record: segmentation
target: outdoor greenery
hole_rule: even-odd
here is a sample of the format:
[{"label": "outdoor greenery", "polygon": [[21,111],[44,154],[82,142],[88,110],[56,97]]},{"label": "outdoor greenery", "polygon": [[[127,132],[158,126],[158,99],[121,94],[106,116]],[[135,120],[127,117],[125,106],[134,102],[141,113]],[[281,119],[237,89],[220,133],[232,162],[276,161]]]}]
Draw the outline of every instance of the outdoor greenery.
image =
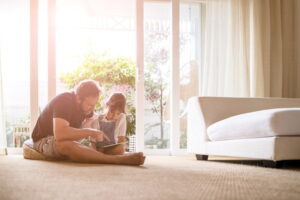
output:
[{"label": "outdoor greenery", "polygon": [[129,135],[135,134],[135,115],[136,111],[133,104],[135,88],[135,79],[136,67],[135,63],[132,59],[128,58],[112,58],[105,55],[101,55],[93,53],[90,53],[84,57],[82,64],[79,66],[72,72],[61,74],[60,78],[61,82],[65,84],[68,89],[73,89],[75,85],[81,81],[81,80],[90,79],[97,81],[101,87],[102,92],[100,97],[99,102],[96,107],[96,112],[103,112],[105,108],[105,103],[110,94],[114,92],[122,92],[126,96],[127,102],[127,129],[126,134]]}]

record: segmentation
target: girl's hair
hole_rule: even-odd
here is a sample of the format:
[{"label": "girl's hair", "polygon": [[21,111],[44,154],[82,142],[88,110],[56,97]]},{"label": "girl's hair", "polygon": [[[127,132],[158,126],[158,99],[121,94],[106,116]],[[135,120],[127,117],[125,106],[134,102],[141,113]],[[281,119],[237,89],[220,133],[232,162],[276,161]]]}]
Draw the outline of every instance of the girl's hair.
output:
[{"label": "girl's hair", "polygon": [[106,104],[109,108],[109,112],[115,112],[117,110],[121,112],[121,113],[125,113],[126,100],[125,96],[121,93],[113,93],[110,97],[106,103]]}]

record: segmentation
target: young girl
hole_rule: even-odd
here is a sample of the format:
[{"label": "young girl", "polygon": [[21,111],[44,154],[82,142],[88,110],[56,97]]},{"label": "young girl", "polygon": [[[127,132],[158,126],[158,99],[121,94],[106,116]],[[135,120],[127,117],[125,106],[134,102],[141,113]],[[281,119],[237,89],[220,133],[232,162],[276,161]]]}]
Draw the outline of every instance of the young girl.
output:
[{"label": "young girl", "polygon": [[[126,130],[126,116],[125,112],[126,100],[125,96],[121,93],[113,93],[110,97],[106,103],[107,109],[105,113],[98,116],[98,118],[93,120],[91,124],[91,128],[97,129],[100,130],[106,134],[110,140],[110,142],[105,144],[112,144],[125,142]],[[95,144],[95,141],[94,141],[90,138],[93,147],[101,148],[101,142]],[[124,148],[126,147],[123,144]]]}]

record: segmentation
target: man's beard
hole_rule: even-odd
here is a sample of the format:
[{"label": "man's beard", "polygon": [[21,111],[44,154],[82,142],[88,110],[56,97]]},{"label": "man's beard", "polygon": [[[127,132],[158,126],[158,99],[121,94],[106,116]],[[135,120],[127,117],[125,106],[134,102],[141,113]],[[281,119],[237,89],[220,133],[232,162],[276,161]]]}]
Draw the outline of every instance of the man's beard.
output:
[{"label": "man's beard", "polygon": [[93,110],[92,112],[86,115],[85,114],[85,118],[91,118],[94,114]]},{"label": "man's beard", "polygon": [[86,114],[82,108],[83,106],[81,102],[78,107],[80,111],[82,114],[82,116],[83,114],[85,118],[89,118],[93,116],[94,114],[94,113],[92,110],[90,113]]}]

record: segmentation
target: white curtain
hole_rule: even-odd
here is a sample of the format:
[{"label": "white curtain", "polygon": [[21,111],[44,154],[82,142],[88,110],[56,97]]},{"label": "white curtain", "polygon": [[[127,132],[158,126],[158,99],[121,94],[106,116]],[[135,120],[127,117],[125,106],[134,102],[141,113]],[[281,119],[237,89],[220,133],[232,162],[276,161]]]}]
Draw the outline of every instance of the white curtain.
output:
[{"label": "white curtain", "polygon": [[225,96],[248,97],[296,97],[300,92],[296,93],[300,88],[297,84],[299,77],[300,67],[297,61],[295,42],[297,38],[294,30],[295,25],[300,21],[295,17],[297,0],[207,0],[205,4],[204,25],[204,46],[201,86],[201,95],[208,96]]},{"label": "white curtain", "polygon": [[3,97],[2,80],[3,80],[2,77],[1,54],[1,34],[0,37],[0,154],[2,153],[4,148],[6,148],[7,145],[5,127],[4,115],[3,108]]}]

